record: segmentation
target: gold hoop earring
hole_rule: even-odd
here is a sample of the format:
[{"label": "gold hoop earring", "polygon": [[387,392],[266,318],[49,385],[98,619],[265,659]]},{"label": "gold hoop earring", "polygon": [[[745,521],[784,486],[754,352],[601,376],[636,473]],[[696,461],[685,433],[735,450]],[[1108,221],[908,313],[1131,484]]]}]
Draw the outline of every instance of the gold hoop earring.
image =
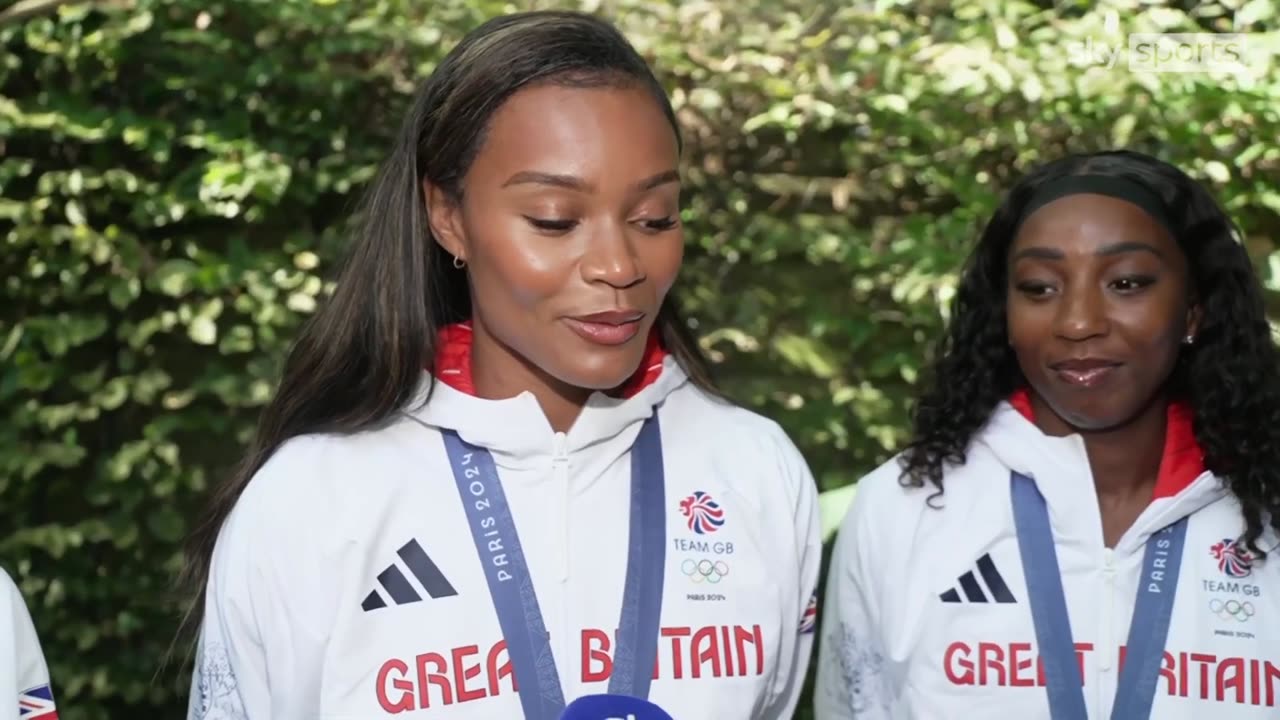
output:
[{"label": "gold hoop earring", "polygon": [[460,258],[456,256],[453,257],[452,263],[455,269],[461,269],[466,266],[466,262]]}]

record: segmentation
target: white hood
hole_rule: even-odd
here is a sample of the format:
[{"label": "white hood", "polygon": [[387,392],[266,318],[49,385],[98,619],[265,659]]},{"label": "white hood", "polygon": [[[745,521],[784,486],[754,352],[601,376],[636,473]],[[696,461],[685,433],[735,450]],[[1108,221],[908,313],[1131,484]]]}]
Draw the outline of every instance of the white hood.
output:
[{"label": "white hood", "polygon": [[506,400],[482,399],[455,385],[459,378],[469,378],[470,329],[464,323],[445,329],[448,346],[437,356],[437,376],[430,403],[421,408],[431,378],[425,374],[412,415],[432,427],[455,430],[464,441],[489,449],[499,467],[517,470],[544,467],[554,457],[574,456],[585,476],[596,476],[629,451],[643,424],[672,393],[688,383],[688,377],[674,357],[663,352],[652,341],[644,360],[645,364],[623,397],[614,397],[601,392],[593,393],[569,432],[557,433],[550,425],[534,395],[527,391]]},{"label": "white hood", "polygon": [[[1044,434],[1014,403],[1026,406],[1016,399],[1000,403],[988,424],[975,440],[975,444],[985,447],[1007,468],[1032,477],[1047,501],[1052,516],[1095,517],[1096,529],[1085,526],[1087,537],[1071,538],[1096,544],[1102,533],[1098,498],[1083,438],[1078,433],[1058,438]],[[1189,418],[1180,408],[1170,410],[1169,429],[1155,498],[1117,545],[1116,552],[1128,552],[1144,545],[1150,534],[1217,501],[1228,494],[1219,479],[1203,468],[1202,454],[1189,433]],[[1054,523],[1055,533],[1060,531],[1070,537],[1074,528],[1077,536],[1082,526],[1078,520],[1073,523]]]}]

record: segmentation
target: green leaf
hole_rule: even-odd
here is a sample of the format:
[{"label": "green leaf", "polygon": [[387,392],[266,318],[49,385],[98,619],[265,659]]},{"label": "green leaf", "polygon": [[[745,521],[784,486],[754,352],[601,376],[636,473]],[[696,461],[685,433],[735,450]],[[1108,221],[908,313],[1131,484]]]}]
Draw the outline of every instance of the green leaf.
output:
[{"label": "green leaf", "polygon": [[216,322],[211,318],[206,316],[197,316],[192,319],[188,328],[188,336],[196,343],[202,345],[212,345],[216,343],[218,334]]},{"label": "green leaf", "polygon": [[181,540],[185,531],[185,523],[181,514],[170,507],[162,506],[151,513],[148,519],[148,527],[157,539],[169,543],[176,543]]},{"label": "green leaf", "polygon": [[148,281],[151,287],[170,297],[180,297],[186,294],[191,290],[193,277],[199,270],[198,266],[192,261],[180,259],[173,259],[161,263],[152,274]]}]

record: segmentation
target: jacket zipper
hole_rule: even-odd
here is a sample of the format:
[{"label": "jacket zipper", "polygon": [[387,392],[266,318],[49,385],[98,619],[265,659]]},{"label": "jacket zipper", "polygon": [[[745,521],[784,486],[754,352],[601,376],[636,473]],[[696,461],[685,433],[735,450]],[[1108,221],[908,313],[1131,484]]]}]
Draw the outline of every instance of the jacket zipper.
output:
[{"label": "jacket zipper", "polygon": [[568,472],[567,435],[562,432],[556,432],[554,440],[553,475],[555,492],[559,494],[559,506],[554,514],[559,520],[561,537],[560,546],[558,575],[561,583],[567,582],[570,568],[569,558],[570,524],[568,516],[570,500],[570,492]]},{"label": "jacket zipper", "polygon": [[[559,581],[552,594],[556,599],[559,609],[561,631],[556,646],[556,656],[562,667],[575,652],[568,638],[574,633],[568,632],[574,614],[573,599],[566,589],[570,568],[570,558],[569,485],[567,438],[564,432],[556,432],[554,436],[552,466],[552,488],[548,498],[552,506],[551,518],[559,525],[558,558],[556,572]],[[564,690],[567,694],[573,687],[573,679],[562,676],[561,680],[565,685]]]},{"label": "jacket zipper", "polygon": [[1109,715],[1111,703],[1107,701],[1106,693],[1110,691],[1114,697],[1116,683],[1113,662],[1117,657],[1117,646],[1114,637],[1115,591],[1115,551],[1111,548],[1104,548],[1103,569],[1104,591],[1102,597],[1102,630],[1099,646],[1095,650],[1099,668],[1109,682],[1098,682],[1098,711],[1105,716]]}]

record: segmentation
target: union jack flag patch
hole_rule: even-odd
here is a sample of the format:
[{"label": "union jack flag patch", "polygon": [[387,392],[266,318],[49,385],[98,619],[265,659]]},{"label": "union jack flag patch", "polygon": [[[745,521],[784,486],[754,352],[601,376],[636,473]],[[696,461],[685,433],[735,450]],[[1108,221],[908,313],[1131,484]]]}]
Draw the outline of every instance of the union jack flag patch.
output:
[{"label": "union jack flag patch", "polygon": [[18,697],[19,719],[24,720],[58,720],[58,716],[50,687],[48,683],[22,692]]},{"label": "union jack flag patch", "polygon": [[808,634],[813,632],[816,624],[817,610],[818,605],[816,591],[810,598],[803,614],[799,629],[800,634]]}]

